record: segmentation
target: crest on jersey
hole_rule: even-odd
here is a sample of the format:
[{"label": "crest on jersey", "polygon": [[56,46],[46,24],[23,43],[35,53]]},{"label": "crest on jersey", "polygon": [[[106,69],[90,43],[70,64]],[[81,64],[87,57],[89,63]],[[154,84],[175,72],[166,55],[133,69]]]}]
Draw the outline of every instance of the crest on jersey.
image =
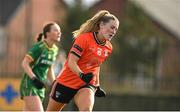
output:
[{"label": "crest on jersey", "polygon": [[108,50],[105,50],[104,55],[106,58],[108,55]]}]

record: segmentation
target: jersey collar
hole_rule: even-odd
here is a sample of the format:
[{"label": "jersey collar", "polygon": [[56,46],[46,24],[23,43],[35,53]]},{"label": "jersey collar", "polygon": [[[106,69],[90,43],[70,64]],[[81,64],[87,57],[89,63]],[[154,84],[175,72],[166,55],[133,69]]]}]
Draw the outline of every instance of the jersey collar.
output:
[{"label": "jersey collar", "polygon": [[43,42],[48,49],[48,50],[52,50],[54,45],[51,47],[50,48],[45,40]]},{"label": "jersey collar", "polygon": [[107,43],[105,41],[104,43],[100,42],[100,41],[97,37],[97,32],[93,32],[93,36],[97,44],[103,46]]}]

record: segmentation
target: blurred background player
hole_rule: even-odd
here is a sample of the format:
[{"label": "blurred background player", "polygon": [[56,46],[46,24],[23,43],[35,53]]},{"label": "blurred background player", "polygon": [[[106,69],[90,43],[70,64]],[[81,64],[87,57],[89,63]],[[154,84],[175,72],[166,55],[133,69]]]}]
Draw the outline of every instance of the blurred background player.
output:
[{"label": "blurred background player", "polygon": [[62,110],[63,107],[73,98],[74,98],[75,103],[80,111],[92,111],[94,103],[94,96],[103,97],[106,95],[104,91],[100,88],[99,75],[100,70],[100,66],[103,62],[112,52],[112,46],[110,42],[110,41],[116,33],[118,29],[119,25],[119,21],[116,17],[105,10],[101,10],[90,19],[85,22],[85,23],[81,25],[80,29],[73,32],[73,33],[75,40],[73,45],[71,49],[65,64],[61,71],[56,79],[55,83],[53,85],[47,109],[47,111],[57,111]]},{"label": "blurred background player", "polygon": [[22,66],[25,73],[24,74],[21,82],[20,89],[21,97],[24,101],[25,105],[24,110],[27,111],[43,111],[43,107],[42,102],[45,96],[45,84],[47,80],[47,78],[49,79],[51,83],[54,81],[55,77],[53,70],[53,64],[56,58],[58,51],[58,47],[54,44],[59,41],[60,41],[61,35],[61,30],[58,24],[52,22],[47,24],[46,24],[43,29],[43,33],[40,33],[38,39],[37,37],[38,42],[35,44],[33,46],[28,52],[24,58],[22,62]]}]

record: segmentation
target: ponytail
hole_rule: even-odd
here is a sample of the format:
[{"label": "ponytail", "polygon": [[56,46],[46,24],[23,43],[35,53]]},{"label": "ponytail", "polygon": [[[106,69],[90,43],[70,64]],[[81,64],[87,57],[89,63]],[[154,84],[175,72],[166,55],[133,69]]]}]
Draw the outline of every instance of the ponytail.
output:
[{"label": "ponytail", "polygon": [[41,33],[38,35],[37,42],[38,42],[42,40],[43,38],[43,33]]},{"label": "ponytail", "polygon": [[99,29],[99,25],[101,21],[99,20],[104,16],[110,14],[109,11],[105,10],[102,10],[100,11],[94,15],[91,19],[88,20],[79,27],[81,28],[72,32],[75,39],[78,35],[79,35],[83,33],[90,32],[94,32],[98,30]]}]

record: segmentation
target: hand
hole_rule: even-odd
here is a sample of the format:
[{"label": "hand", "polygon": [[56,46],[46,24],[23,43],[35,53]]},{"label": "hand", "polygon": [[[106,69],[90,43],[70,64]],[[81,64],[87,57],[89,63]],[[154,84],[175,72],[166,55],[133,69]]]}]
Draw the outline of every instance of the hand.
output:
[{"label": "hand", "polygon": [[93,74],[91,73],[83,74],[85,73],[80,73],[79,75],[82,80],[87,83],[88,83],[92,80],[93,76]]},{"label": "hand", "polygon": [[96,91],[95,94],[96,97],[105,97],[106,95],[106,93],[103,89],[98,86]]},{"label": "hand", "polygon": [[45,84],[40,80],[36,77],[34,77],[33,76],[32,81],[34,85],[37,89],[41,89],[45,87]]}]

